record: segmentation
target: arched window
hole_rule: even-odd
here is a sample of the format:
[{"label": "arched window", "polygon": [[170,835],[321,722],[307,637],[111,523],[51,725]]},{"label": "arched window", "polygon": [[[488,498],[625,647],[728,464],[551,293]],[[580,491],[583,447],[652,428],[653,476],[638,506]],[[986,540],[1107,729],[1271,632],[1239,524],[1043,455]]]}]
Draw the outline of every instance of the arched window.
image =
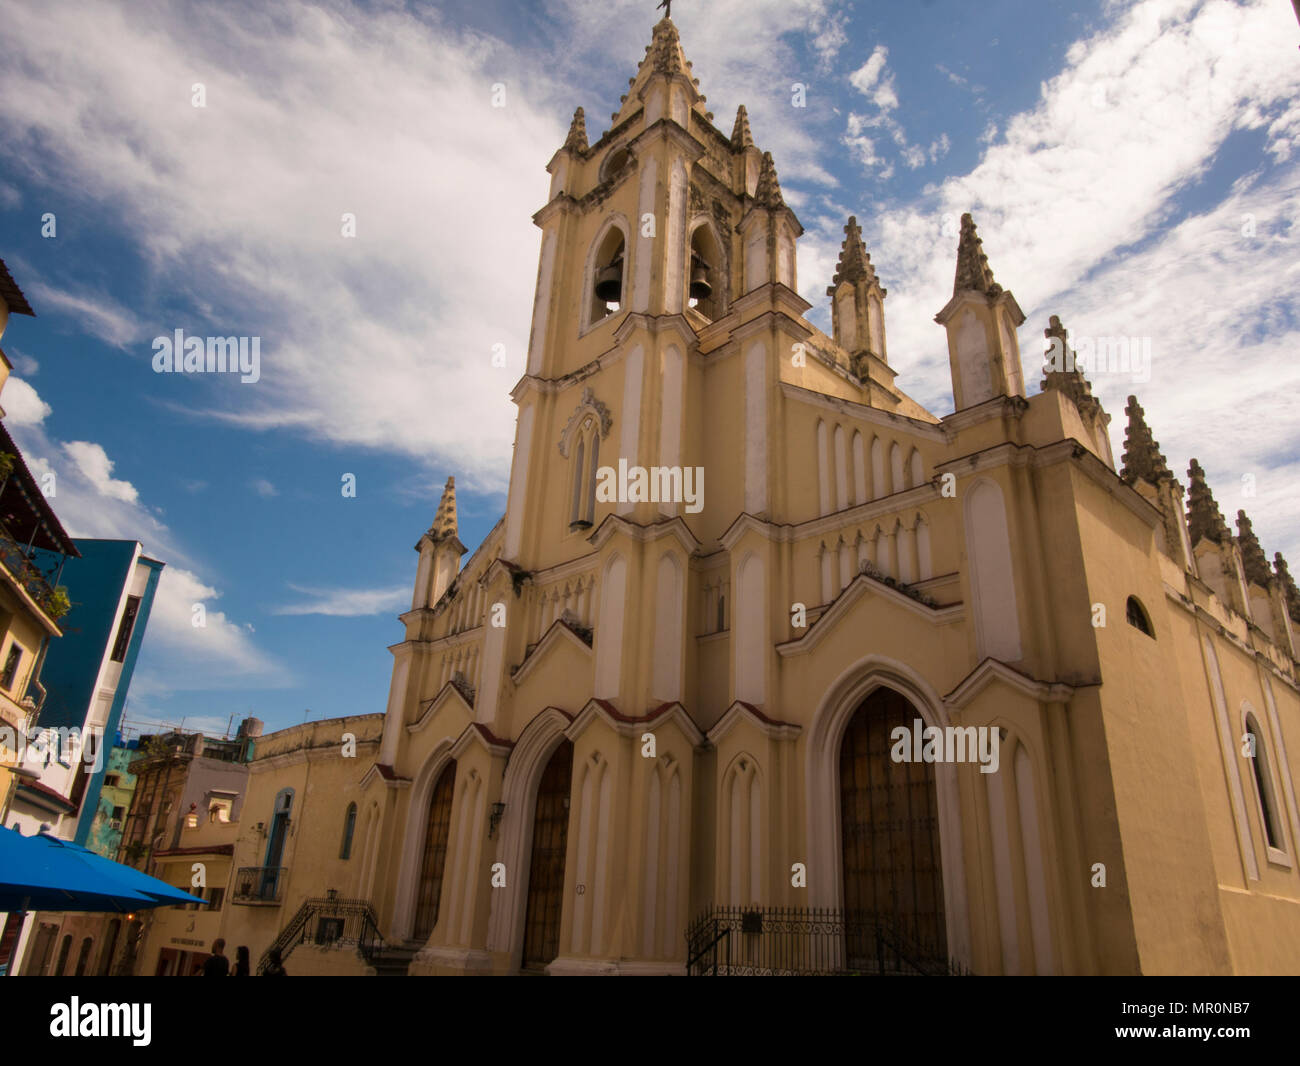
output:
[{"label": "arched window", "polygon": [[588,322],[593,324],[621,309],[625,301],[626,284],[625,241],[623,231],[616,225],[611,225],[597,248],[593,264]]},{"label": "arched window", "polygon": [[722,253],[708,223],[700,223],[692,233],[690,261],[688,271],[688,293],[689,305],[710,321],[715,320],[725,314],[725,277]]},{"label": "arched window", "polygon": [[1126,619],[1129,624],[1154,640],[1154,631],[1148,616],[1145,610],[1137,598],[1129,596],[1126,603]]},{"label": "arched window", "polygon": [[1272,781],[1264,735],[1253,714],[1246,714],[1247,751],[1252,767],[1261,813],[1261,818],[1268,846],[1278,850],[1285,850],[1283,836],[1278,818],[1278,807]]},{"label": "arched window", "polygon": [[70,951],[72,942],[72,935],[65,935],[61,943],[60,949],[52,976],[63,976],[64,971]]},{"label": "arched window", "polygon": [[78,958],[75,970],[75,976],[80,977],[85,975],[86,970],[92,948],[92,937],[86,936],[82,941]]},{"label": "arched window", "polygon": [[414,927],[415,940],[426,941],[437,924],[449,839],[456,766],[455,761],[449,761],[442,770],[431,794],[427,811],[425,837],[417,891],[417,906]]},{"label": "arched window", "polygon": [[345,817],[343,835],[339,859],[346,860],[350,859],[353,838],[357,814],[357,805],[354,801],[348,807]]},{"label": "arched window", "polygon": [[579,429],[577,442],[573,455],[570,527],[571,531],[590,528],[594,521],[594,511],[599,460],[600,426],[597,417],[589,413],[584,418]]}]

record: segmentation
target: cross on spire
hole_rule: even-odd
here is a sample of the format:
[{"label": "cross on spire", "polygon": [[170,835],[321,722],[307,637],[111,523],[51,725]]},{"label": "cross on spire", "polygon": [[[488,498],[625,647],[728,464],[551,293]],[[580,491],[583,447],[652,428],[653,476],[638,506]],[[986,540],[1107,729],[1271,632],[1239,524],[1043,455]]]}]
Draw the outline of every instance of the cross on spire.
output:
[{"label": "cross on spire", "polygon": [[656,10],[661,9],[665,9],[665,18],[671,18],[671,6],[672,0],[662,0],[657,6]]}]

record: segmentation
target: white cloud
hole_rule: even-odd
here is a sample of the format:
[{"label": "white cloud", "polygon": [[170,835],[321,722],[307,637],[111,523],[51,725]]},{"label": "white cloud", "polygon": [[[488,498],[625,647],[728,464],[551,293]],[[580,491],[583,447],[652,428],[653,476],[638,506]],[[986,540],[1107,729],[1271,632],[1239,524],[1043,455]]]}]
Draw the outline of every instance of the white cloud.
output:
[{"label": "white cloud", "polygon": [[[55,490],[50,499],[62,524],[72,536],[141,541],[145,553],[166,563],[159,582],[140,666],[132,685],[132,701],[147,693],[218,688],[276,688],[293,684],[291,674],[276,658],[253,642],[251,625],[239,623],[214,606],[222,592],[199,576],[199,567],[154,510],[145,505],[130,482],[111,478],[115,466],[100,444],[82,441],[61,443],[48,437],[41,422],[16,423],[11,416],[7,421],[32,472],[39,481],[53,473]],[[206,614],[204,627],[193,626],[194,604],[203,603]]]},{"label": "white cloud", "polygon": [[35,388],[21,378],[11,376],[5,384],[3,396],[3,405],[9,424],[15,426],[38,425],[52,412],[52,408],[40,398]]},{"label": "white cloud", "polygon": [[289,587],[295,591],[315,598],[313,602],[280,606],[273,609],[271,613],[279,615],[321,615],[341,617],[370,616],[400,609],[409,604],[411,590],[409,586],[401,586],[379,589],[320,589],[301,587],[290,583]]},{"label": "white cloud", "polygon": [[100,495],[134,504],[138,501],[138,492],[129,482],[111,478],[114,464],[108,457],[102,446],[96,443],[82,441],[64,442],[63,448],[83,476]]},{"label": "white cloud", "polygon": [[123,348],[141,337],[141,327],[131,312],[121,307],[106,295],[72,291],[64,287],[53,286],[42,280],[31,280],[26,285],[31,301],[41,314],[60,312],[76,320],[81,329],[114,347]]},{"label": "white cloud", "polygon": [[[1071,47],[1066,65],[1031,109],[1013,117],[973,170],[940,183],[918,202],[877,212],[867,245],[891,292],[885,309],[890,358],[900,386],[939,414],[953,407],[944,332],[931,319],[951,294],[956,245],[955,219],[972,210],[998,282],[1012,290],[1030,317],[1020,336],[1030,391],[1040,378],[1041,332],[1050,313],[1058,313],[1074,336],[1150,336],[1153,341],[1152,381],[1144,384],[1110,375],[1094,375],[1095,390],[1111,414],[1116,457],[1122,450],[1125,397],[1136,392],[1173,468],[1184,481],[1188,458],[1199,457],[1229,518],[1245,506],[1266,548],[1300,557],[1300,505],[1285,488],[1295,480],[1300,443],[1288,402],[1300,386],[1294,354],[1298,342],[1292,294],[1300,281],[1300,178],[1279,172],[1252,172],[1208,209],[1187,213],[1178,200],[1211,166],[1232,131],[1253,128],[1267,152],[1300,121],[1300,66],[1296,65],[1291,12],[1273,4],[1148,0],[1117,11],[1116,23]],[[1240,475],[1255,473],[1259,497],[1241,499]],[[1241,230],[1246,213],[1257,217],[1257,239],[1244,239]]]},{"label": "white cloud", "polygon": [[257,495],[263,498],[272,498],[278,496],[279,493],[275,486],[268,480],[264,478],[253,479],[250,486]]}]

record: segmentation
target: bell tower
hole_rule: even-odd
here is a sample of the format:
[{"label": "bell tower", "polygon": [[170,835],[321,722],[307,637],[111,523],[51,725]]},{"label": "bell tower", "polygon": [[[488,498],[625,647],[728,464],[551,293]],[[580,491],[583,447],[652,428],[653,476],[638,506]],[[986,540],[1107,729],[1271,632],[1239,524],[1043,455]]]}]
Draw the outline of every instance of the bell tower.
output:
[{"label": "bell tower", "polygon": [[590,142],[587,113],[578,107],[565,140],[550,162],[550,200],[533,218],[543,233],[526,373],[512,394],[520,410],[503,555],[524,568],[553,564],[561,553],[585,550],[578,537],[590,537],[609,513],[644,523],[683,513],[681,500],[602,498],[597,472],[608,467],[681,468],[700,465],[701,372],[692,358],[703,338],[733,319],[747,295],[771,285],[785,286],[796,301],[796,240],[803,230],[783,199],[773,158],[756,147],[745,108],[739,108],[730,136],[716,127],[671,19],[664,18],[654,27],[652,40],[605,133]]}]

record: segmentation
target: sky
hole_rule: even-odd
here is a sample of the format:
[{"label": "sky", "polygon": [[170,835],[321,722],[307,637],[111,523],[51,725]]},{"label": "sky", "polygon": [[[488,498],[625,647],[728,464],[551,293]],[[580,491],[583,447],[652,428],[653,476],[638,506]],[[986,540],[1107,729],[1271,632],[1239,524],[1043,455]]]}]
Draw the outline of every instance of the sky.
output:
[{"label": "sky", "polygon": [[[581,104],[593,143],[605,130],[660,16],[652,0],[258,3],[0,1],[0,253],[39,316],[12,318],[2,344],[16,370],[4,390],[5,421],[37,475],[55,474],[53,507],[73,536],[137,539],[166,565],[126,710],[132,726],[179,725],[218,734],[251,713],[274,729],[317,718],[383,711],[422,532],[431,524],[445,478],[456,476],[461,540],[473,550],[503,512],[516,413],[508,393],[523,372],[540,238],[530,218],[548,196],[547,165]],[[1176,476],[1197,456],[1229,522],[1244,507],[1265,550],[1300,564],[1298,393],[1300,389],[1300,29],[1283,0],[1121,0],[880,3],[842,0],[675,0],[673,18],[718,126],[728,133],[743,102],[758,146],[773,153],[785,198],[802,222],[797,281],[816,325],[830,327],[826,293],[848,215],[856,215],[883,286],[888,350],[899,386],[940,416],[953,408],[944,332],[932,319],[951,296],[959,215],[972,211],[995,275],[1029,316],[1019,333],[1028,391],[1038,392],[1047,317],[1059,314],[1076,346],[1080,338],[1138,337],[1150,370],[1106,366],[1088,373],[1122,454],[1126,396],[1136,393]],[[258,337],[259,377],[155,373],[155,337],[185,335]]]}]

